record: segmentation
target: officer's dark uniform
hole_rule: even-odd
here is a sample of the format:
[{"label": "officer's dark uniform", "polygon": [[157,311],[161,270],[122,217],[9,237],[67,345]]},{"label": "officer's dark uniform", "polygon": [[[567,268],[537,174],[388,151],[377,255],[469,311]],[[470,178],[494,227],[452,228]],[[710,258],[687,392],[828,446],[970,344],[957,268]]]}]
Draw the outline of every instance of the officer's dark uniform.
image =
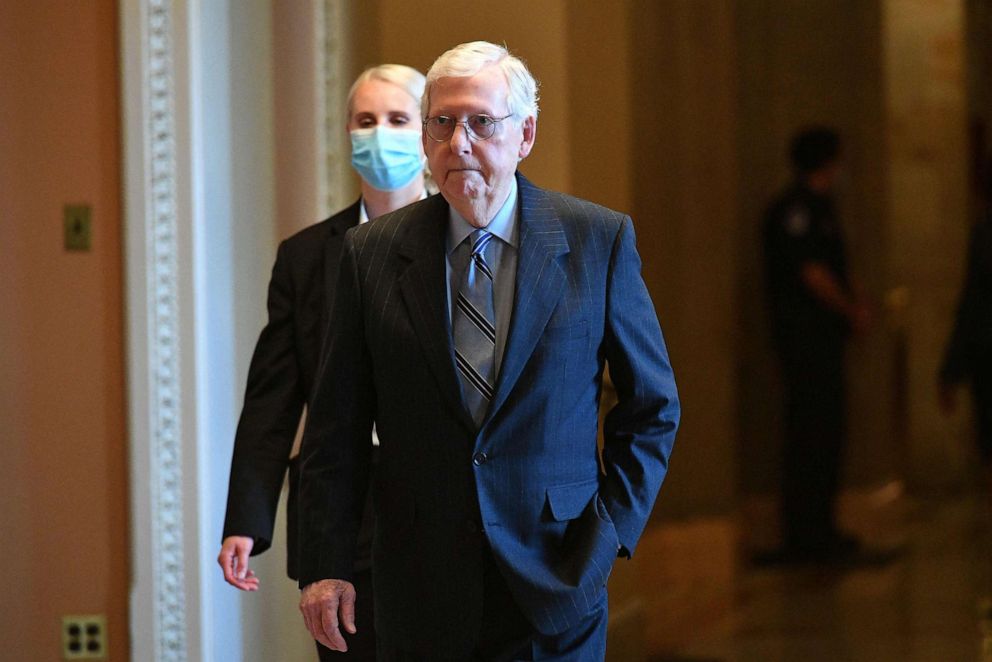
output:
[{"label": "officer's dark uniform", "polygon": [[817,262],[831,271],[843,288],[849,289],[844,243],[831,197],[815,193],[801,185],[794,185],[770,205],[765,220],[765,254],[774,343],[782,364],[787,428],[783,461],[782,526],[786,551],[801,555],[831,554],[842,539],[834,525],[834,508],[845,438],[845,393],[844,346],[850,330],[845,317],[820,303],[802,281],[803,266]]},{"label": "officer's dark uniform", "polygon": [[992,218],[988,217],[974,227],[971,235],[966,279],[959,303],[955,324],[945,355],[940,376],[943,384],[954,385],[970,381],[974,400],[976,417],[978,425],[978,442],[983,461],[987,464],[992,464]]}]

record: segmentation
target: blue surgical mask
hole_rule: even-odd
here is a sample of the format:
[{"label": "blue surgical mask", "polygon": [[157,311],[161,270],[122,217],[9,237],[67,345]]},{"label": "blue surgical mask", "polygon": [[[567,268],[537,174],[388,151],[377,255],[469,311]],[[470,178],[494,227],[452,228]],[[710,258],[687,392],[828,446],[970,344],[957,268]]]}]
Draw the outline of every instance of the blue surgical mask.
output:
[{"label": "blue surgical mask", "polygon": [[362,178],[376,189],[386,191],[398,190],[410,184],[423,170],[424,162],[421,150],[421,132],[416,130],[374,127],[350,131],[352,147],[351,163]]}]

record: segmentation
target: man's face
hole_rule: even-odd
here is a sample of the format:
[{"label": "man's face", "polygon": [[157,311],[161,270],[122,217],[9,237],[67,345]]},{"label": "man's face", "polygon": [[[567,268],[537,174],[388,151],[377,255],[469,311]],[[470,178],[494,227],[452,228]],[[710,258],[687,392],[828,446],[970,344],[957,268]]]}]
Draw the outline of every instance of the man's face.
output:
[{"label": "man's face", "polygon": [[808,186],[812,190],[822,194],[827,195],[835,193],[837,189],[843,180],[843,163],[838,159],[824,165],[820,168],[807,175],[806,180]]},{"label": "man's face", "polygon": [[[444,197],[456,208],[470,205],[474,208],[484,208],[493,213],[498,210],[490,208],[505,201],[518,161],[528,155],[534,142],[536,123],[534,116],[520,119],[512,117],[498,123],[492,137],[483,141],[469,136],[464,125],[457,126],[450,140],[437,143],[424,132],[423,141],[432,174]],[[462,122],[472,115],[483,114],[498,118],[508,115],[508,84],[502,72],[496,66],[488,66],[473,77],[448,77],[439,79],[432,85],[428,117],[444,115]],[[486,224],[491,218],[482,220]]]}]

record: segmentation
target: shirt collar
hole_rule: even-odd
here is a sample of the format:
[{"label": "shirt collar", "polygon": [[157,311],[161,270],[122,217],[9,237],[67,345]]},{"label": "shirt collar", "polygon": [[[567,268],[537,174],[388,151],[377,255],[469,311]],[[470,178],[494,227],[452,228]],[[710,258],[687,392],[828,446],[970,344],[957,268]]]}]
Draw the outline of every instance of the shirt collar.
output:
[{"label": "shirt collar", "polygon": [[[518,230],[516,220],[517,216],[518,184],[514,175],[511,182],[511,188],[506,200],[485,229],[506,243],[517,247]],[[447,250],[449,254],[456,248],[473,232],[478,229],[470,224],[457,212],[453,206],[449,205],[449,221],[447,241]]]}]

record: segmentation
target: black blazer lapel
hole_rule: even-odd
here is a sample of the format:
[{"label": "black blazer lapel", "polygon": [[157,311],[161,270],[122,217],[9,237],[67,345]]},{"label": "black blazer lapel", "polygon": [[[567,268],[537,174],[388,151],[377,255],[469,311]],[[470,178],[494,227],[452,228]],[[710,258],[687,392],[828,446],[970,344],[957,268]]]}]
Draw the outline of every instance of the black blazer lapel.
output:
[{"label": "black blazer lapel", "polygon": [[306,393],[312,388],[327,331],[345,232],[359,221],[358,203],[355,204],[286,240],[285,245],[292,248],[286,255],[293,274],[293,299],[296,330],[298,335],[300,368]]},{"label": "black blazer lapel", "polygon": [[333,297],[336,290],[337,277],[340,264],[340,257],[346,231],[357,225],[359,221],[361,200],[352,205],[330,219],[330,226],[327,238],[324,243],[323,260],[323,277],[324,281],[323,298],[321,309],[321,329],[326,331],[329,315],[333,305]]},{"label": "black blazer lapel", "polygon": [[454,413],[470,431],[475,431],[475,424],[462,402],[460,386],[455,369],[448,310],[445,243],[448,205],[441,196],[434,196],[423,204],[423,212],[415,216],[411,214],[404,222],[408,224],[403,242],[399,248],[399,256],[410,262],[398,279],[401,293],[427,361],[438,383],[439,389]]},{"label": "black blazer lapel", "polygon": [[511,392],[560,298],[566,283],[566,275],[559,262],[570,250],[560,219],[544,192],[530,183],[523,175],[518,175],[518,184],[520,211],[520,244],[516,274],[515,294],[511,324],[496,386],[496,394],[490,405],[487,420],[495,414]]}]

